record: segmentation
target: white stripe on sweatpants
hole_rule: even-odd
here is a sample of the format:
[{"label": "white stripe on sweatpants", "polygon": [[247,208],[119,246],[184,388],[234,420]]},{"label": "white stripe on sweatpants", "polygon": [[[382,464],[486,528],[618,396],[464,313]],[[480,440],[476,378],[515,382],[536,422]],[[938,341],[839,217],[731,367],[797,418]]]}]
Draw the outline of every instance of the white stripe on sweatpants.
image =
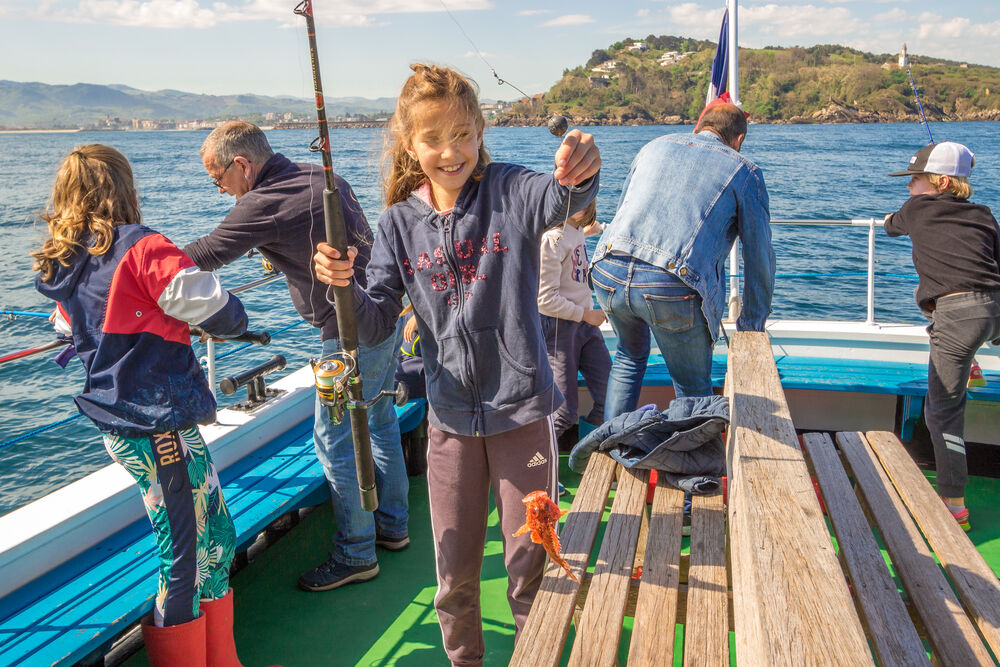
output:
[{"label": "white stripe on sweatpants", "polygon": [[966,447],[963,439],[957,436],[949,434],[942,434],[947,449],[964,455],[966,454]]}]

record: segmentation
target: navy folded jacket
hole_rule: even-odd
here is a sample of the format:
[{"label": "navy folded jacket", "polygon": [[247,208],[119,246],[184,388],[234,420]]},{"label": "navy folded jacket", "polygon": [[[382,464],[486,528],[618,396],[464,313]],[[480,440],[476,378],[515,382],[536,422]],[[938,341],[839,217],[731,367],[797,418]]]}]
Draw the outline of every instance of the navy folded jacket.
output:
[{"label": "navy folded jacket", "polygon": [[696,493],[708,493],[718,488],[718,480],[698,480],[689,478],[718,477],[725,472],[725,446],[720,436],[729,422],[728,398],[721,396],[687,397],[674,399],[663,413],[651,407],[623,414],[610,420],[590,433],[571,450],[569,461],[570,468],[578,472],[584,472],[590,456],[594,451],[603,451],[627,468],[653,469],[667,473],[666,479],[679,488]]}]

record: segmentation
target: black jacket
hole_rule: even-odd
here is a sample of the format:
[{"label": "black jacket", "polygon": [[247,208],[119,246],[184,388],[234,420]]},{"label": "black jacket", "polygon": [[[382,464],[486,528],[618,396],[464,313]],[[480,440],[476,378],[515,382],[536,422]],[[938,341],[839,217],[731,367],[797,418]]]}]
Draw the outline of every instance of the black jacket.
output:
[{"label": "black jacket", "polygon": [[918,305],[925,310],[938,297],[954,292],[973,291],[991,292],[1000,290],[1000,229],[989,208],[958,198],[949,192],[936,195],[919,195],[912,197],[886,221],[885,228],[889,236],[909,235],[913,243],[912,252],[913,262],[920,279],[915,295]]}]

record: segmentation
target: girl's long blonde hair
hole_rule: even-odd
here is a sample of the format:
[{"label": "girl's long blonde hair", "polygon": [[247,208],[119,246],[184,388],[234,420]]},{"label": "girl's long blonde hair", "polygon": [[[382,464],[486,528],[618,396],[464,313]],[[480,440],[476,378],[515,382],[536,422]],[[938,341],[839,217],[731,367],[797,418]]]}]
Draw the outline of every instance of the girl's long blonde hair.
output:
[{"label": "girl's long blonde hair", "polygon": [[67,267],[71,258],[84,246],[92,256],[106,253],[113,239],[113,229],[119,225],[138,224],[141,220],[131,166],[123,154],[110,146],[99,144],[87,144],[73,149],[60,164],[46,210],[37,217],[47,224],[49,235],[40,248],[30,253],[34,260],[33,269],[40,272],[43,280],[48,281],[54,275],[57,263]]},{"label": "girl's long blonde hair", "polygon": [[[410,66],[413,72],[404,85],[398,97],[396,109],[391,121],[384,155],[383,176],[383,191],[386,207],[406,199],[413,190],[427,180],[417,160],[408,154],[407,149],[411,147],[415,124],[417,106],[422,102],[449,102],[474,122],[477,132],[481,132],[485,124],[478,100],[478,90],[474,82],[455,71],[444,67],[415,63]],[[479,149],[479,159],[473,178],[481,178],[482,168],[492,160],[482,144]]]}]

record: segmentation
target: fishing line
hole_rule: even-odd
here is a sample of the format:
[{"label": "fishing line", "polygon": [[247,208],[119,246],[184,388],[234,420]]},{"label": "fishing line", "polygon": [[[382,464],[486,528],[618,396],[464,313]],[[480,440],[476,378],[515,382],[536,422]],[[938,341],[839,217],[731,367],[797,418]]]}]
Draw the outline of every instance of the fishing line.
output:
[{"label": "fishing line", "polygon": [[508,85],[518,91],[524,97],[530,97],[514,84],[501,78],[497,73],[494,67],[487,61],[482,52],[454,16],[443,0],[438,0],[446,12],[472,46],[475,53],[486,65],[490,70],[497,81],[499,85]]}]

